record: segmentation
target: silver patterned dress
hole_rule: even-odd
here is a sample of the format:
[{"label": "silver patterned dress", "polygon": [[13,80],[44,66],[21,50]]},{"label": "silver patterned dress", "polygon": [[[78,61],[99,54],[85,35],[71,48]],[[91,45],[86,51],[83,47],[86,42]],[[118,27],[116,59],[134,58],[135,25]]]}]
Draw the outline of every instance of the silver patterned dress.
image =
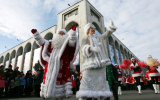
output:
[{"label": "silver patterned dress", "polygon": [[[80,88],[78,92],[76,93],[76,97],[79,98],[89,98],[110,97],[112,96],[112,93],[109,88],[108,82],[106,80],[106,65],[110,65],[111,63],[109,59],[105,56],[104,52],[98,52],[100,53],[94,52],[89,52],[88,48],[89,49],[91,47],[98,47],[101,42],[100,40],[107,38],[112,33],[107,32],[102,35],[98,36],[99,35],[89,35],[89,39],[90,45],[87,44],[87,39],[85,38],[82,39],[81,48],[81,49],[83,56],[83,63],[81,67],[81,69],[83,72]],[[101,63],[102,60],[106,59],[107,59],[105,64]]]}]

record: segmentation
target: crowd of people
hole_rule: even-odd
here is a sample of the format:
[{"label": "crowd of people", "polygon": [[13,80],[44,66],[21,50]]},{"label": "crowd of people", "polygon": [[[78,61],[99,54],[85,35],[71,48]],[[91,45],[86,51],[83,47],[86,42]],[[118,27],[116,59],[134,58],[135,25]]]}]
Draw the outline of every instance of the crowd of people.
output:
[{"label": "crowd of people", "polygon": [[29,69],[25,75],[24,73],[19,71],[19,67],[16,67],[13,71],[12,69],[12,65],[8,65],[10,66],[4,70],[4,66],[2,64],[0,67],[0,97],[1,99],[4,92],[4,95],[8,98],[13,97],[11,98],[16,97],[30,96],[31,92],[33,92],[34,89],[34,91],[36,96],[39,97],[40,97],[40,85],[43,80],[43,71],[42,67],[39,67],[39,70],[38,70],[36,75],[32,75],[31,69],[30,71]]}]

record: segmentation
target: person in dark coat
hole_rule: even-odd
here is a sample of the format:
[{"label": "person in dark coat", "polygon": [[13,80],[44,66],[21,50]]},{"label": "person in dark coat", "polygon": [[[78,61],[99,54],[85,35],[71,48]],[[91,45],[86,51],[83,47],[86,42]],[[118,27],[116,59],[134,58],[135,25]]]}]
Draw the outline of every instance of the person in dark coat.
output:
[{"label": "person in dark coat", "polygon": [[9,65],[9,67],[5,74],[6,80],[8,81],[5,85],[5,94],[7,98],[8,96],[8,90],[9,84],[10,84],[12,79],[14,79],[12,73],[13,75],[12,65]]},{"label": "person in dark coat", "polygon": [[0,77],[1,75],[5,76],[4,67],[2,64],[0,67]]},{"label": "person in dark coat", "polygon": [[18,71],[19,67],[16,67],[15,70],[14,69],[12,76],[13,74],[13,79],[15,79],[16,78],[18,73],[20,73],[20,71]]},{"label": "person in dark coat", "polygon": [[26,83],[27,83],[26,88],[26,95],[29,96],[30,96],[30,92],[31,93],[33,89],[32,90],[33,80],[32,75],[29,75],[29,76]]},{"label": "person in dark coat", "polygon": [[26,84],[24,91],[25,91],[25,95],[28,96],[27,90],[28,92],[28,86],[27,79],[28,79],[31,74],[32,76],[31,71],[32,70],[28,70],[25,76]]},{"label": "person in dark coat", "polygon": [[40,97],[40,88],[41,84],[43,81],[43,71],[42,67],[41,68],[40,66],[37,74],[34,79],[35,89],[35,93],[37,97]]},{"label": "person in dark coat", "polygon": [[76,92],[79,91],[80,81],[80,76],[77,76],[76,81]]},{"label": "person in dark coat", "polygon": [[[106,69],[106,77],[109,84],[110,89],[113,91],[114,100],[119,100],[118,97],[118,72],[115,66],[111,64],[112,65],[107,66]],[[110,97],[107,98],[103,100],[110,100]]]}]

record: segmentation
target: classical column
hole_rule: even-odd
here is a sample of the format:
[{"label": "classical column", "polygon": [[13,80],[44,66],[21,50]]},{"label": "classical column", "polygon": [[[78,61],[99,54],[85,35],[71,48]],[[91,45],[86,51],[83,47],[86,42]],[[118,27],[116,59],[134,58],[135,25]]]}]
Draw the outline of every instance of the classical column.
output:
[{"label": "classical column", "polygon": [[20,70],[22,72],[23,71],[24,63],[25,56],[26,52],[24,50],[22,56],[22,60],[21,63],[22,61],[21,65]]},{"label": "classical column", "polygon": [[3,57],[2,65],[3,64],[4,66],[5,57]]},{"label": "classical column", "polygon": [[[18,57],[17,52],[15,58],[14,69],[17,65],[17,59]],[[18,67],[19,67],[19,66],[18,65]]]},{"label": "classical column", "polygon": [[123,61],[122,58],[122,54],[121,56],[122,53],[120,48],[119,46],[119,51],[120,61],[121,65]]},{"label": "classical column", "polygon": [[34,50],[32,45],[31,51],[30,58],[29,70],[32,70],[33,58]]},{"label": "classical column", "polygon": [[[113,44],[113,49],[114,49],[115,63],[118,63],[118,61],[117,61],[116,48],[115,48],[115,43]],[[114,41],[115,42],[115,41]]]}]

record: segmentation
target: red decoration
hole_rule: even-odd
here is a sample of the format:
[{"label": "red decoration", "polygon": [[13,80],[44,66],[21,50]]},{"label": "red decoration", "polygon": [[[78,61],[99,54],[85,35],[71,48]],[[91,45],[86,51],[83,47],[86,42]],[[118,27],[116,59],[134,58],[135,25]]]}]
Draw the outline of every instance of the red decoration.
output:
[{"label": "red decoration", "polygon": [[129,60],[125,59],[123,62],[124,65],[129,66],[133,63]]},{"label": "red decoration", "polygon": [[125,65],[126,64],[121,64],[120,66],[122,69],[126,70],[130,67]]},{"label": "red decoration", "polygon": [[76,31],[76,24],[73,28],[72,26],[72,30],[75,31]]},{"label": "red decoration", "polygon": [[143,68],[147,67],[146,63],[143,61],[139,61],[141,62],[137,62],[138,65]]},{"label": "red decoration", "polygon": [[157,64],[158,62],[158,66],[160,66],[160,61],[159,63],[158,59],[154,59]]}]

